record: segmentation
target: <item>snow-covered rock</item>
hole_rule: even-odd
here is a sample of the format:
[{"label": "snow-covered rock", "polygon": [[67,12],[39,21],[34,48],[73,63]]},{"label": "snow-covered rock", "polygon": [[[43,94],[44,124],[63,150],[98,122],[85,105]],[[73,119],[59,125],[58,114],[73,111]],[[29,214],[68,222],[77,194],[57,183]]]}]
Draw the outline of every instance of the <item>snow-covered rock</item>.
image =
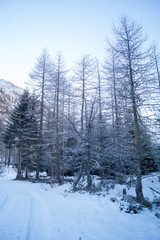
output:
[{"label": "snow-covered rock", "polygon": [[1,127],[3,127],[6,121],[9,117],[10,113],[19,99],[20,95],[23,93],[24,89],[21,88],[16,86],[12,83],[8,81],[1,79],[0,80],[0,123]]}]

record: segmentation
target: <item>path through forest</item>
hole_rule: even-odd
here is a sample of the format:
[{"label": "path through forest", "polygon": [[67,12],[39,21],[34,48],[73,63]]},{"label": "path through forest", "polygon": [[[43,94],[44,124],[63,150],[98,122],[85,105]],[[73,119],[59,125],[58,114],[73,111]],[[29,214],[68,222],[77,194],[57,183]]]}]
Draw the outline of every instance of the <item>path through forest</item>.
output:
[{"label": "path through forest", "polygon": [[[113,203],[110,199],[114,196],[118,196],[122,190],[120,186],[117,185],[108,195],[98,195],[86,193],[70,192],[69,190],[71,185],[67,184],[60,186],[55,186],[51,189],[50,185],[29,183],[25,181],[19,181],[13,180],[15,176],[14,174],[4,176],[0,176],[0,240],[81,240],[112,240],[116,239],[121,240],[151,240],[149,239],[159,240],[160,222],[150,210],[145,210],[138,214],[128,214],[124,212],[120,212],[118,202]],[[153,184],[150,180],[148,183]]]}]

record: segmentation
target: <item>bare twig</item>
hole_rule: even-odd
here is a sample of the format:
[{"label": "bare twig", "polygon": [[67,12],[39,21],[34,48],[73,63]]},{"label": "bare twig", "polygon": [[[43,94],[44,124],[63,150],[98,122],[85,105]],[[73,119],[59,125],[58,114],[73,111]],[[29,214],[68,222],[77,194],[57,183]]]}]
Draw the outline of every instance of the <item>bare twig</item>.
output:
[{"label": "bare twig", "polygon": [[149,187],[151,190],[159,194],[160,194],[160,192],[157,191],[151,187]]}]

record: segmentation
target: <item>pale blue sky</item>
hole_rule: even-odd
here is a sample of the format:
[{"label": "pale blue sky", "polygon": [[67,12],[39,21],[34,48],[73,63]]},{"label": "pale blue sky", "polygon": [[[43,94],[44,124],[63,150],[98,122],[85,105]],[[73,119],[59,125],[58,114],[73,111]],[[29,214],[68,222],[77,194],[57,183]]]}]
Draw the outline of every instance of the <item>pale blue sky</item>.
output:
[{"label": "pale blue sky", "polygon": [[53,58],[60,49],[69,69],[75,61],[79,59],[82,54],[90,54],[103,60],[105,53],[105,39],[110,38],[113,22],[118,22],[119,17],[123,14],[127,15],[143,25],[144,30],[150,38],[150,42],[155,41],[160,46],[160,0],[74,0],[0,0],[0,78],[10,81],[19,86],[24,86],[24,81],[28,80],[28,74],[34,66],[34,64],[41,53],[43,48],[46,47]]}]

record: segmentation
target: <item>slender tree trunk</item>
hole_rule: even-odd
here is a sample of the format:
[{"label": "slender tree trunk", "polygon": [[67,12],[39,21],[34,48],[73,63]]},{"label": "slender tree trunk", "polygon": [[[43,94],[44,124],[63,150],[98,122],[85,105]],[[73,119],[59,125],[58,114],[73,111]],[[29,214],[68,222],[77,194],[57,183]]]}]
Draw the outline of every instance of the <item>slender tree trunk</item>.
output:
[{"label": "slender tree trunk", "polygon": [[8,151],[5,147],[5,160],[4,164],[6,167],[7,161],[7,159]]},{"label": "slender tree trunk", "polygon": [[144,197],[143,196],[142,188],[141,171],[141,161],[139,148],[140,142],[140,134],[138,120],[138,116],[136,102],[134,85],[132,69],[131,62],[130,60],[129,62],[130,79],[131,87],[132,105],[133,110],[134,122],[134,140],[135,154],[137,165],[136,167],[137,171],[137,177],[136,188],[136,192],[137,200],[139,201],[143,201]]},{"label": "slender tree trunk", "polygon": [[29,160],[27,158],[26,168],[25,175],[25,179],[28,179],[28,170],[29,164]]},{"label": "slender tree trunk", "polygon": [[[102,106],[101,91],[101,78],[100,74],[99,65],[98,58],[97,60],[97,65],[98,81],[98,99],[99,115],[99,121],[98,125],[99,131],[99,158],[100,165],[102,165],[103,157],[103,135],[102,137],[103,133],[102,120]],[[104,177],[104,171],[103,166],[101,166],[100,173],[102,180]]]},{"label": "slender tree trunk", "polygon": [[115,65],[115,61],[114,50],[112,50],[112,65],[113,85],[114,100],[115,114],[115,140],[116,138],[115,142],[118,154],[118,180],[119,184],[122,184],[123,183],[122,174],[122,164],[120,154],[121,149],[120,144],[120,134],[119,117],[118,109],[117,92],[117,85],[116,80]]},{"label": "slender tree trunk", "polygon": [[18,159],[17,174],[16,178],[17,180],[21,179],[22,175],[21,177],[21,171],[22,157],[22,142],[20,139],[20,143],[18,144],[20,144],[19,148]]},{"label": "slender tree trunk", "polygon": [[69,82],[68,98],[67,100],[68,102],[68,115],[67,113],[68,117],[69,118],[70,118],[71,112],[71,88],[70,90],[71,87]]},{"label": "slender tree trunk", "polygon": [[89,123],[88,126],[88,134],[87,139],[88,137],[87,152],[87,167],[86,165],[87,169],[87,185],[88,189],[90,189],[92,185],[92,181],[90,172],[91,166],[91,151],[90,149],[91,145],[91,141],[90,143],[91,139],[91,127]]},{"label": "slender tree trunk", "polygon": [[8,168],[10,166],[11,156],[11,148],[9,148],[8,151]]},{"label": "slender tree trunk", "polygon": [[60,173],[60,165],[59,160],[60,162],[60,147],[59,130],[59,102],[60,86],[60,58],[58,58],[58,64],[57,77],[57,81],[56,98],[57,96],[56,101],[56,176],[59,184],[63,183],[61,182]]},{"label": "slender tree trunk", "polygon": [[51,187],[53,187],[54,181],[54,174],[53,172],[54,168],[54,164],[52,159],[51,166]]},{"label": "slender tree trunk", "polygon": [[73,190],[76,190],[77,185],[79,182],[83,174],[83,170],[81,165],[81,169],[78,175],[73,184]]},{"label": "slender tree trunk", "polygon": [[[136,192],[137,200],[141,202],[142,202],[144,198],[143,195],[142,188],[141,173],[141,164],[140,155],[137,151],[136,155],[137,161],[137,177],[136,188]],[[137,150],[138,152],[138,149]]]},{"label": "slender tree trunk", "polygon": [[39,177],[40,167],[40,162],[42,151],[42,138],[43,126],[44,110],[44,94],[45,78],[45,63],[44,61],[43,70],[43,77],[42,81],[41,96],[41,101],[40,116],[40,122],[39,137],[39,148],[37,156],[36,169],[36,178],[38,181]]},{"label": "slender tree trunk", "polygon": [[[83,137],[84,125],[84,112],[85,98],[85,79],[84,74],[84,70],[83,68],[83,72],[82,87],[82,98],[81,113],[81,131]],[[84,69],[84,66],[83,67]]]}]

